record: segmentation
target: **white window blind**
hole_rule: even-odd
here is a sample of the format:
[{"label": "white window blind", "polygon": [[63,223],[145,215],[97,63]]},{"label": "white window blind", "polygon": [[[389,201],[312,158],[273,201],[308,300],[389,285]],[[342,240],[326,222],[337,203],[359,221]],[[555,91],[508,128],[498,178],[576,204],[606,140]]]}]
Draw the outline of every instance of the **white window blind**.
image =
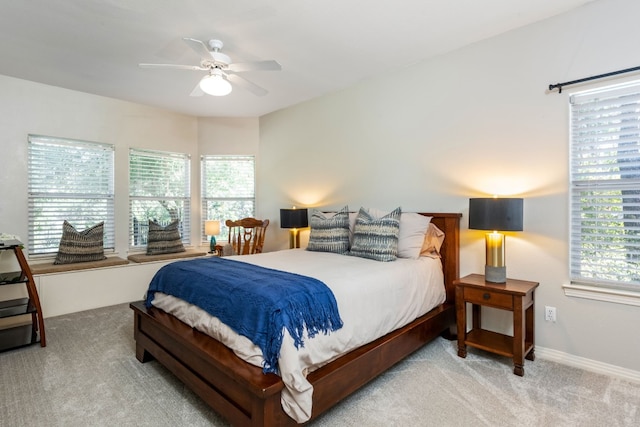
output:
[{"label": "white window blind", "polygon": [[113,249],[115,238],[114,213],[114,145],[35,135],[28,135],[28,242],[30,255],[56,253],[62,234],[62,225],[65,220],[80,231],[104,221],[104,249]]},{"label": "white window blind", "polygon": [[228,230],[224,224],[227,219],[235,220],[255,216],[255,161],[253,156],[221,156],[207,155],[201,157],[201,173],[202,203],[203,221],[201,225],[202,242],[206,243],[209,239],[204,233],[204,220],[213,219],[221,221],[221,235],[216,237],[224,239],[228,238]]},{"label": "white window blind", "polygon": [[570,266],[572,282],[577,283],[636,289],[640,283],[640,82],[576,94],[571,97],[571,142],[570,163],[571,183],[570,210],[571,214],[570,245]]},{"label": "white window blind", "polygon": [[165,226],[177,219],[183,244],[190,244],[190,156],[186,154],[134,149],[130,149],[129,162],[129,181],[130,223],[129,228],[130,248],[146,248],[148,232],[148,221],[153,220]]}]

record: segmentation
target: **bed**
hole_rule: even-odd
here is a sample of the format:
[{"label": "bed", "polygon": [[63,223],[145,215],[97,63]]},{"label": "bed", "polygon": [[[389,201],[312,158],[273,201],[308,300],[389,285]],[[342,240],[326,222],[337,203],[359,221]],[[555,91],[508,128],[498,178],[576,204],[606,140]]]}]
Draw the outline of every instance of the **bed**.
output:
[{"label": "bed", "polygon": [[[239,358],[233,351],[216,340],[184,323],[177,318],[156,307],[147,308],[142,301],[130,304],[134,314],[134,335],[136,342],[136,358],[143,363],[155,359],[169,370],[233,425],[260,426],[294,425],[298,423],[283,411],[281,399],[286,387],[280,377],[274,374],[264,374],[262,369]],[[311,420],[313,419],[423,345],[441,334],[448,333],[455,322],[454,281],[459,275],[459,227],[460,213],[422,213],[433,218],[431,222],[444,232],[446,237],[440,251],[445,288],[445,301],[415,320],[369,343],[352,350],[308,374],[305,378],[313,387]]]}]

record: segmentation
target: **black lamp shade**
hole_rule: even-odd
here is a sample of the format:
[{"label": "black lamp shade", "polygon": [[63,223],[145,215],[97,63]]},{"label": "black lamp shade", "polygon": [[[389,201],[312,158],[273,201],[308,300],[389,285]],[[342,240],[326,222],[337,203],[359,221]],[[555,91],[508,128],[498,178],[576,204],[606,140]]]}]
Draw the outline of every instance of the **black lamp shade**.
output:
[{"label": "black lamp shade", "polygon": [[280,228],[304,228],[308,226],[308,213],[307,209],[280,209]]},{"label": "black lamp shade", "polygon": [[471,198],[469,201],[469,229],[503,231],[523,231],[523,198]]}]

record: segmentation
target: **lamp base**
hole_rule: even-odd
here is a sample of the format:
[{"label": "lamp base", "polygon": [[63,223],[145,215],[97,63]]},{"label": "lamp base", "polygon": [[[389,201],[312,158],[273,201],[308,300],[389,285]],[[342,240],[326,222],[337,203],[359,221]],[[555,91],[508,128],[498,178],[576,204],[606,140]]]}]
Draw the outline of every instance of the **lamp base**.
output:
[{"label": "lamp base", "polygon": [[506,266],[497,267],[488,265],[485,265],[485,281],[493,283],[506,283]]},{"label": "lamp base", "polygon": [[211,236],[210,243],[210,249],[209,253],[215,253],[216,251],[215,246],[216,248],[216,240],[214,236]]},{"label": "lamp base", "polygon": [[294,228],[290,230],[290,249],[299,248],[300,248],[300,239],[299,230],[295,228]]}]

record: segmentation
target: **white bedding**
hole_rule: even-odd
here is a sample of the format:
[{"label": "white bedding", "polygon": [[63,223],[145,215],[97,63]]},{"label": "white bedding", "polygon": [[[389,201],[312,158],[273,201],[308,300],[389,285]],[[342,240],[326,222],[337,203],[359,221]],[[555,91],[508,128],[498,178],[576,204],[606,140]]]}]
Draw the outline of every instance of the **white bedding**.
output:
[{"label": "white bedding", "polygon": [[[312,339],[305,339],[305,346],[297,350],[286,330],[279,359],[280,374],[285,387],[282,393],[282,406],[286,413],[298,422],[306,422],[311,416],[313,386],[305,379],[307,374],[340,356],[409,323],[445,301],[445,287],[440,259],[422,257],[416,260],[400,258],[392,262],[381,262],[350,256],[296,249],[230,258],[262,266],[296,273],[316,278],[325,283],[334,293],[344,325],[341,329],[328,335],[319,334]],[[247,338],[237,334],[217,319],[197,307],[169,295],[156,293],[153,305],[177,317],[189,325],[217,339],[233,350],[243,360],[261,367],[263,360],[261,350]]]}]

